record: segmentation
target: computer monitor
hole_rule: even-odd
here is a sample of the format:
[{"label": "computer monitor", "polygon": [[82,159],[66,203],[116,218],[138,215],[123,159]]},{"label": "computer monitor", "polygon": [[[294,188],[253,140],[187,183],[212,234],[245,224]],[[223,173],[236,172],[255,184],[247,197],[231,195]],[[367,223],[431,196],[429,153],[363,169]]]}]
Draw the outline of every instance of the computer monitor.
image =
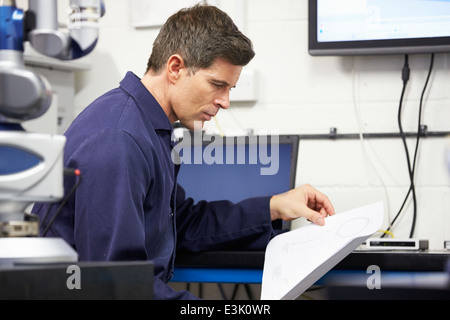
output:
[{"label": "computer monitor", "polygon": [[309,51],[311,55],[371,55],[402,54],[450,52],[450,1],[446,0],[341,0],[309,0]]},{"label": "computer monitor", "polygon": [[[295,187],[295,183],[298,155],[299,137],[295,135],[247,136],[239,137],[198,136],[191,134],[185,137],[177,146],[181,166],[178,177],[178,183],[185,189],[187,197],[193,198],[195,202],[203,200],[212,201],[228,200],[234,203],[250,198],[275,195],[288,191]],[[284,228],[289,225],[285,223]]]}]

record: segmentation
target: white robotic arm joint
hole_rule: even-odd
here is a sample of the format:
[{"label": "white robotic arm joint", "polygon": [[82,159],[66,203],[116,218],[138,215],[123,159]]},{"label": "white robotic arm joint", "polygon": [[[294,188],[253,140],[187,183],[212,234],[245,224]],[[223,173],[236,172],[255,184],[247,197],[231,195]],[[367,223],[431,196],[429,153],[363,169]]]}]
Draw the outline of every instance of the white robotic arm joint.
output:
[{"label": "white robotic arm joint", "polygon": [[[16,6],[15,0],[0,0],[0,237],[23,236],[37,236],[36,219],[30,219],[33,215],[25,213],[25,208],[35,202],[60,202],[64,196],[64,183],[63,152],[66,140],[64,136],[28,133],[22,128],[21,123],[41,116],[47,111],[51,103],[52,91],[49,84],[45,79],[25,67],[23,54],[24,42],[28,41],[41,54],[61,60],[73,60],[89,54],[97,44],[99,20],[105,11],[102,0],[70,0],[67,28],[60,31],[57,16],[57,0],[29,0],[28,11],[24,12]],[[0,264],[5,258],[1,254],[4,250],[0,250]],[[6,241],[0,241],[0,247]]]}]

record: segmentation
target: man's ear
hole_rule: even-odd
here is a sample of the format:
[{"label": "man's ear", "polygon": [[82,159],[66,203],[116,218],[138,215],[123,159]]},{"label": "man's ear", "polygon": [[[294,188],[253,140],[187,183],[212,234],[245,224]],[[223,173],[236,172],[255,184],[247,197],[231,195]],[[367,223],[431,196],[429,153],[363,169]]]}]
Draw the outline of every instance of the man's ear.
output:
[{"label": "man's ear", "polygon": [[184,60],[183,59],[180,55],[176,54],[170,57],[167,64],[167,75],[168,79],[171,84],[175,84],[180,77],[182,72],[185,68]]}]

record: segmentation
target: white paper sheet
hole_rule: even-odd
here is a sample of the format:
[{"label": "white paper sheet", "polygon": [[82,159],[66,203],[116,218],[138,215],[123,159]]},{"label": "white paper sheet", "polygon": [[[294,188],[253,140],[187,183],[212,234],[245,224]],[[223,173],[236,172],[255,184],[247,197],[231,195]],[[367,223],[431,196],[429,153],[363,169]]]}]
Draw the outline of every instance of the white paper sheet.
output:
[{"label": "white paper sheet", "polygon": [[327,218],[324,227],[311,224],[278,236],[271,240],[266,250],[262,284],[261,300],[292,300],[297,298],[349,254],[381,228],[384,217],[384,211],[383,202],[374,204],[335,215]]}]

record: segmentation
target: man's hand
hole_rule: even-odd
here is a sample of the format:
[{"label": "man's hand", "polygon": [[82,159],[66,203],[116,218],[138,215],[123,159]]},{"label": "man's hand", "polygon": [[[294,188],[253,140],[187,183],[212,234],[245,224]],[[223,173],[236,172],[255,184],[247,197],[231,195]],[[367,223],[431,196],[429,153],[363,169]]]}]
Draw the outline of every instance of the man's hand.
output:
[{"label": "man's hand", "polygon": [[334,209],[328,197],[314,188],[310,185],[305,185],[285,193],[273,196],[270,202],[271,216],[272,220],[276,220],[291,221],[303,217],[318,225],[323,226],[325,223],[325,218],[335,214]]}]

